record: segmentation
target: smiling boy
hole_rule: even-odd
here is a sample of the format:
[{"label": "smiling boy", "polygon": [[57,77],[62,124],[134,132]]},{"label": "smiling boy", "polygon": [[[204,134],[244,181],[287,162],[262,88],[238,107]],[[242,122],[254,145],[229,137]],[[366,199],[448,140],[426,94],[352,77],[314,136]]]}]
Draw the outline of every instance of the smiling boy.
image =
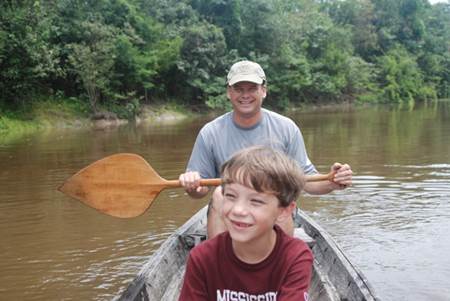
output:
[{"label": "smiling boy", "polygon": [[191,250],[187,264],[185,277],[179,300],[221,300],[225,301],[240,300],[283,300],[306,300],[312,272],[312,254],[306,243],[288,235],[276,224],[281,221],[290,218],[295,207],[295,203],[305,183],[303,174],[296,162],[277,150],[260,146],[244,149],[236,154],[222,166],[223,194],[223,204],[221,214],[228,230],[197,246]]}]

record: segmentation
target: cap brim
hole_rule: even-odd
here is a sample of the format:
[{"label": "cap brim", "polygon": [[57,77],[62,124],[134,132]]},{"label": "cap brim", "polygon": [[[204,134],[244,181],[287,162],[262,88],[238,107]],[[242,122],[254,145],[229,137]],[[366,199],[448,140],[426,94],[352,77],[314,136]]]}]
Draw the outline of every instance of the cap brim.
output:
[{"label": "cap brim", "polygon": [[230,86],[235,84],[239,82],[250,82],[258,84],[262,84],[263,83],[263,79],[260,77],[253,75],[238,75],[231,78],[228,83]]}]

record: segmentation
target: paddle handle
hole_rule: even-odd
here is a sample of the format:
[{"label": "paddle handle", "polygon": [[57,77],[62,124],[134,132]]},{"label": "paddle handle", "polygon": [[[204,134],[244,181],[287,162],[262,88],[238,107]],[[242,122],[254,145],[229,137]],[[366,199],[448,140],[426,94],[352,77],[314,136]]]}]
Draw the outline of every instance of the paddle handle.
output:
[{"label": "paddle handle", "polygon": [[[200,186],[217,186],[221,185],[222,182],[220,178],[215,178],[211,179],[201,179],[200,182]],[[169,187],[181,187],[181,184],[179,180],[168,180],[165,184],[164,186]]]},{"label": "paddle handle", "polygon": [[327,174],[321,174],[309,175],[305,175],[306,181],[307,182],[313,182],[324,181],[328,180],[329,181],[333,181],[333,180],[335,173],[336,172],[332,171]]}]

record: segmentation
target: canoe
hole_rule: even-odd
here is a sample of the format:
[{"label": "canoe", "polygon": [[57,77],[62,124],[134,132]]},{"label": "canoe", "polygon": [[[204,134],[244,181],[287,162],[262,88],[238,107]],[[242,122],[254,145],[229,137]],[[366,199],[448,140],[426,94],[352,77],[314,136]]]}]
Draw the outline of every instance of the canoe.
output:
[{"label": "canoe", "polygon": [[[314,254],[313,275],[309,295],[309,301],[334,301],[343,300],[350,301],[379,300],[370,284],[358,268],[352,263],[327,232],[322,229],[315,221],[299,209],[296,219],[295,236],[307,242]],[[167,239],[145,264],[137,276],[128,286],[122,294],[114,299],[122,301],[177,300],[182,284],[186,261],[190,249],[206,238],[206,207],[198,212],[171,235]]]}]

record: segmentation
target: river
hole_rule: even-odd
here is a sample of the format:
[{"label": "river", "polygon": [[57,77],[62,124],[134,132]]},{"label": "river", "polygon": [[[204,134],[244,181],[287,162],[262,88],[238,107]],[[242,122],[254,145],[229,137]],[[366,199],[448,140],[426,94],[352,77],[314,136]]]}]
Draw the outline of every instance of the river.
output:
[{"label": "river", "polygon": [[[205,117],[172,124],[153,124],[127,125],[114,130],[100,131],[88,129],[46,131],[16,139],[0,140],[0,300],[109,300],[120,292],[139,270],[142,264],[165,238],[208,201],[188,199],[181,189],[165,190],[144,215],[131,219],[118,219],[102,214],[64,195],[56,190],[67,178],[89,163],[114,153],[129,152],[142,155],[162,177],[175,180],[184,169],[198,130],[209,119]],[[298,204],[328,231],[369,280],[382,300],[450,300],[450,151],[450,101],[440,101],[406,106],[335,107],[289,113],[301,128],[310,158],[321,172],[326,172],[334,161],[350,163],[354,172],[354,183],[351,188],[323,196],[302,196]]]}]

